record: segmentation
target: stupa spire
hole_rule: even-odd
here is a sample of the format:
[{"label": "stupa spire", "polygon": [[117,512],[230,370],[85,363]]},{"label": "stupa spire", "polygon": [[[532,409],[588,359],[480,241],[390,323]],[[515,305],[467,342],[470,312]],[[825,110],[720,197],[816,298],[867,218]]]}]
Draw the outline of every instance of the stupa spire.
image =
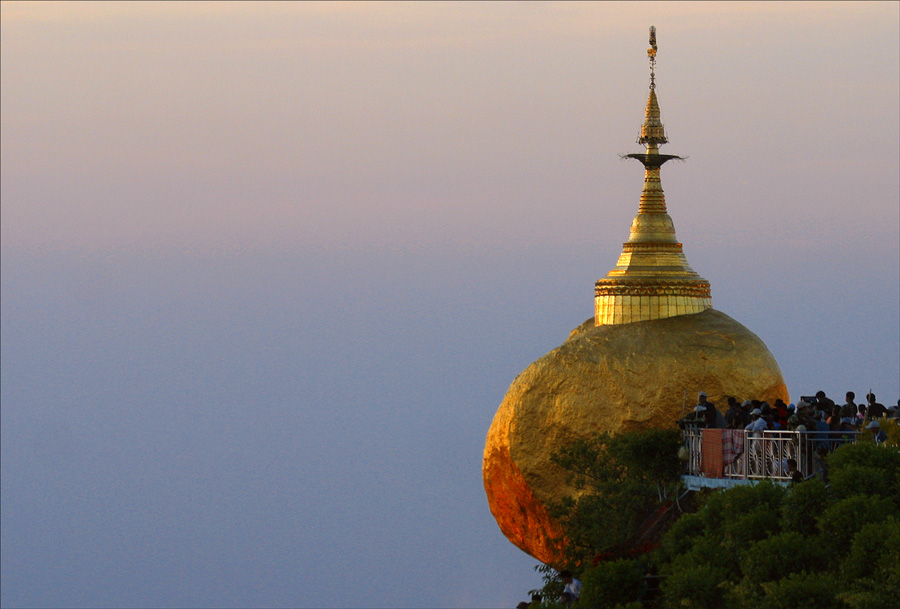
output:
[{"label": "stupa spire", "polygon": [[656,29],[650,26],[650,47],[647,51],[650,63],[650,89],[638,143],[646,145],[645,153],[625,155],[640,161],[645,166],[645,177],[637,216],[633,220],[629,237],[615,268],[595,283],[595,325],[618,324],[657,319],[700,312],[712,307],[709,283],[691,269],[675,234],[674,224],[667,212],[665,198],[660,179],[660,167],[669,160],[682,158],[677,156],[659,154],[659,146],[668,143],[663,124],[656,91],[656,56],[657,52]]},{"label": "stupa spire", "polygon": [[637,141],[648,146],[648,152],[651,148],[656,149],[659,145],[668,143],[661,120],[661,115],[657,97],[655,92],[656,86],[655,77],[656,55],[658,50],[656,38],[656,26],[650,26],[650,47],[647,52],[650,64],[650,91],[645,112],[645,120],[642,126],[640,136]]}]

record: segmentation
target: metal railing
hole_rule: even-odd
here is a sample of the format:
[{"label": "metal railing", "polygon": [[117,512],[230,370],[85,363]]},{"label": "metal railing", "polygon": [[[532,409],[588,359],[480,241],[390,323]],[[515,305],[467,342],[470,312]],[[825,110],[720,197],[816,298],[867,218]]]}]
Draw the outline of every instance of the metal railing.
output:
[{"label": "metal railing", "polygon": [[[723,451],[716,451],[723,459],[723,477],[727,479],[758,479],[791,480],[791,474],[788,470],[788,459],[796,460],[798,470],[805,479],[813,477],[816,472],[817,451],[823,446],[829,453],[842,444],[854,442],[859,432],[851,431],[769,431],[753,432],[742,430],[722,430]],[[689,451],[685,474],[695,476],[704,476],[703,459],[703,428],[686,427],[683,432],[684,443]]]}]

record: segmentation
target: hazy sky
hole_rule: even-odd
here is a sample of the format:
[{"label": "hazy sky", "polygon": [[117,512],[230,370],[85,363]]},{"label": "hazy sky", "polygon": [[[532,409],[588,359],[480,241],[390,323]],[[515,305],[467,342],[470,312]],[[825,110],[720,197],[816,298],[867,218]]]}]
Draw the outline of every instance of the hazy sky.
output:
[{"label": "hazy sky", "polygon": [[760,335],[777,358],[793,398],[822,389],[835,398],[872,389],[885,404],[900,398],[900,3],[870,3],[83,3],[3,3],[0,38],[2,193],[2,601],[4,606],[514,607],[539,580],[532,559],[504,540],[487,507],[480,472],[484,438],[496,409],[514,376],[593,314],[593,282],[614,266],[638,203],[643,168],[618,156],[636,150],[648,85],[647,28],[658,26],[658,94],[670,142],[662,152],[690,157],[661,173],[669,209],[691,266],[712,284],[713,304]]}]

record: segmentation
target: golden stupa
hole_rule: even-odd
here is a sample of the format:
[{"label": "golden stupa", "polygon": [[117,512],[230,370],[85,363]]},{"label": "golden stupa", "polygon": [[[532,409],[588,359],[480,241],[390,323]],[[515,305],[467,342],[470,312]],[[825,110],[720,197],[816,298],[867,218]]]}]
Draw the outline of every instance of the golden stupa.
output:
[{"label": "golden stupa", "polygon": [[562,345],[534,362],[514,380],[498,410],[487,435],[482,473],[490,508],[504,534],[518,547],[546,564],[560,563],[566,532],[548,515],[547,503],[578,492],[566,485],[565,474],[551,463],[551,455],[575,439],[591,437],[600,433],[672,426],[682,414],[684,396],[703,390],[715,404],[723,404],[726,397],[790,401],[779,367],[764,343],[738,322],[712,308],[710,284],[691,269],[677,239],[660,182],[660,167],[677,156],[660,154],[658,146],[667,143],[656,92],[655,62],[657,49],[655,28],[651,28],[649,56],[651,72],[649,97],[638,143],[646,145],[645,153],[626,155],[644,164],[645,178],[638,211],[616,266],[595,284],[594,316],[575,329]]}]

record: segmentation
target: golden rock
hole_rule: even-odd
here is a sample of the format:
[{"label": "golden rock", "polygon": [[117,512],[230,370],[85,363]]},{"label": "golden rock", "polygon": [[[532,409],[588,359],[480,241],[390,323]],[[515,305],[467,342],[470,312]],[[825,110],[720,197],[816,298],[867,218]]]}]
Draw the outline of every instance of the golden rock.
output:
[{"label": "golden rock", "polygon": [[547,504],[577,492],[565,484],[565,473],[551,462],[551,455],[578,438],[588,438],[603,432],[616,432],[673,426],[682,415],[685,391],[692,409],[699,390],[705,391],[711,401],[721,407],[729,394],[740,399],[790,400],[777,362],[760,339],[735,320],[711,308],[700,313],[626,324],[596,326],[592,318],[574,330],[564,343],[529,366],[514,380],[489,429],[484,453],[483,478],[490,508],[503,533],[518,547],[546,564],[558,563],[565,531],[548,515]]},{"label": "golden rock", "polygon": [[712,402],[723,407],[727,396],[771,402],[790,399],[777,362],[761,340],[737,321],[713,309],[709,283],[690,268],[668,212],[660,180],[660,166],[678,156],[659,154],[659,146],[668,143],[655,90],[656,32],[651,28],[650,91],[639,142],[646,145],[645,153],[626,155],[644,164],[645,176],[638,212],[616,266],[595,283],[595,316],[577,328],[563,344],[532,364],[515,379],[499,408],[488,433],[484,454],[483,477],[490,508],[504,534],[516,545],[544,563],[559,564],[566,533],[550,516],[546,506],[576,492],[565,484],[565,474],[551,462],[551,456],[575,440],[602,434],[671,426],[681,417],[686,394],[692,408],[698,391],[705,391]]}]

